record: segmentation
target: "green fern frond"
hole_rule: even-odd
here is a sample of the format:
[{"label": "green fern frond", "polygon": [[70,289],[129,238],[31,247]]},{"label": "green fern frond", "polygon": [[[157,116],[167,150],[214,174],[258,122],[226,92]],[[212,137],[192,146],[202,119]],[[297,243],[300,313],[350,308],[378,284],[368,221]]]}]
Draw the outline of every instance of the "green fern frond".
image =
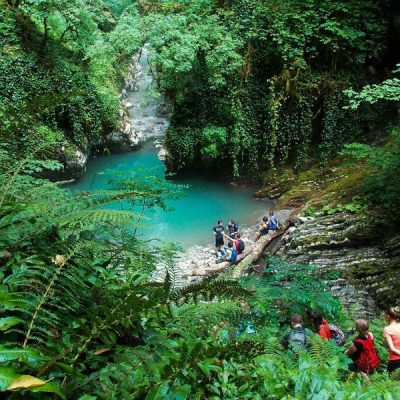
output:
[{"label": "green fern frond", "polygon": [[60,222],[59,227],[71,227],[78,226],[82,227],[97,223],[109,223],[115,225],[138,225],[134,220],[141,216],[136,213],[129,211],[114,210],[98,209],[92,210],[80,210],[67,214]]}]

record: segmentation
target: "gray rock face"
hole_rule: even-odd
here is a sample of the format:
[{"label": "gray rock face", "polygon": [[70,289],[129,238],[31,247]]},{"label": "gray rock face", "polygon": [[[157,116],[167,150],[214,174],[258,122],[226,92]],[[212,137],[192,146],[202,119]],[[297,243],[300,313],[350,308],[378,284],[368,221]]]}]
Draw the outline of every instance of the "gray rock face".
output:
[{"label": "gray rock face", "polygon": [[162,146],[161,146],[159,151],[158,154],[158,158],[162,161],[164,162],[167,158],[169,155],[169,154],[166,148]]},{"label": "gray rock face", "polygon": [[86,166],[89,155],[88,151],[84,152],[79,149],[76,149],[73,154],[68,156],[64,155],[65,157],[65,164],[69,173],[75,178],[77,178],[81,176],[86,170]]},{"label": "gray rock face", "polygon": [[[320,274],[326,277],[326,281],[331,289],[332,293],[338,297],[346,309],[354,316],[369,316],[377,314],[377,306],[376,302],[378,285],[373,275],[384,269],[389,260],[384,247],[381,243],[381,233],[370,229],[369,225],[361,219],[353,215],[343,213],[330,216],[322,216],[314,218],[298,218],[291,221],[294,226],[289,231],[282,246],[277,253],[289,262],[308,264],[316,266]],[[364,271],[363,277],[356,275],[359,271]]]},{"label": "gray rock face", "polygon": [[[78,150],[73,156],[69,155],[65,163],[69,173],[77,179],[85,172],[87,162],[91,147],[108,148],[111,152],[116,153],[133,151],[149,138],[162,138],[168,126],[168,107],[152,94],[152,82],[153,78],[150,69],[148,50],[146,44],[140,51],[132,57],[131,63],[124,78],[124,84],[119,97],[120,99],[119,119],[116,130],[108,134],[96,143],[88,143],[86,151]],[[161,159],[167,157],[167,152],[161,154]]]},{"label": "gray rock face", "polygon": [[152,94],[152,87],[153,77],[150,70],[149,51],[146,44],[140,52],[134,55],[124,80],[124,85],[120,97],[121,101],[120,118],[118,129],[107,136],[106,144],[112,152],[121,152],[132,151],[149,138],[163,137],[168,125],[168,115],[167,106]]}]

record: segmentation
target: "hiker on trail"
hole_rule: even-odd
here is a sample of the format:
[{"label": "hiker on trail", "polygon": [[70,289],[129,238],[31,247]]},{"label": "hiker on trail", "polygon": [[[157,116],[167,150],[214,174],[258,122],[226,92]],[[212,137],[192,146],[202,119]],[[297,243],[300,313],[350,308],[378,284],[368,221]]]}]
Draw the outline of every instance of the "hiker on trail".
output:
[{"label": "hiker on trail", "polygon": [[269,230],[269,226],[268,217],[264,216],[262,222],[259,227],[260,228],[259,231],[256,236],[256,241],[260,239],[261,236],[267,235]]},{"label": "hiker on trail", "polygon": [[238,224],[235,223],[233,219],[229,221],[228,225],[229,235],[231,238],[235,238],[235,237],[239,230]]},{"label": "hiker on trail", "polygon": [[303,325],[303,318],[297,314],[292,316],[291,322],[292,328],[281,338],[280,342],[286,349],[290,349],[294,351],[298,351],[298,350],[307,348],[307,338],[309,334]]},{"label": "hiker on trail", "polygon": [[349,370],[355,372],[361,372],[363,376],[367,377],[367,374],[373,373],[380,363],[375,347],[372,333],[368,331],[369,326],[367,321],[364,319],[357,319],[355,322],[355,327],[358,335],[349,348],[344,353],[353,360],[354,364],[349,364]]},{"label": "hiker on trail", "polygon": [[231,241],[228,243],[228,247],[229,248],[225,249],[225,258],[226,260],[231,262],[234,263],[237,261],[237,253],[235,248],[232,242]]},{"label": "hiker on trail", "polygon": [[245,248],[245,244],[243,240],[241,238],[241,234],[238,232],[236,235],[236,239],[230,237],[224,233],[223,235],[230,241],[235,245],[235,247],[237,254],[241,254],[244,250]]},{"label": "hiker on trail", "polygon": [[269,213],[269,230],[275,231],[279,230],[279,222],[277,217],[275,216],[273,211],[271,210]]},{"label": "hiker on trail", "polygon": [[400,324],[399,320],[400,314],[400,309],[397,307],[390,307],[386,312],[386,320],[388,324],[384,329],[384,333],[383,333],[387,343],[389,351],[389,362],[387,368],[388,372],[392,372],[395,370],[400,368]]},{"label": "hiker on trail", "polygon": [[223,236],[224,230],[223,222],[220,220],[218,220],[216,226],[214,226],[212,231],[215,236],[215,246],[218,252],[224,244]]},{"label": "hiker on trail", "polygon": [[307,313],[308,318],[314,326],[315,332],[319,335],[324,339],[329,340],[332,338],[330,330],[330,326],[326,320],[322,318],[322,315],[314,311],[310,310]]}]

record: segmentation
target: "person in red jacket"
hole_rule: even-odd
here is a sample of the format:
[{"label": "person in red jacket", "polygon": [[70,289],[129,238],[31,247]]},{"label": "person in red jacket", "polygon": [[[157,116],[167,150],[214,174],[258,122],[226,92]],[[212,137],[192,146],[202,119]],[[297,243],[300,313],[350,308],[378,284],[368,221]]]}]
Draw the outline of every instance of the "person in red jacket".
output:
[{"label": "person in red jacket", "polygon": [[238,233],[234,234],[236,235],[236,239],[234,238],[232,238],[224,233],[223,234],[223,235],[227,240],[232,242],[234,244],[237,254],[242,254],[245,248],[245,244],[243,240],[241,239],[241,235],[239,231]]},{"label": "person in red jacket", "polygon": [[372,333],[368,331],[369,326],[367,321],[364,319],[357,319],[355,322],[355,327],[358,334],[357,338],[353,342],[351,346],[345,351],[345,354],[352,359],[354,364],[349,364],[349,370],[356,372],[361,372],[365,377],[369,374],[375,371],[375,369],[379,366],[380,362],[374,345]]},{"label": "person in red jacket", "polygon": [[314,311],[310,310],[307,313],[308,318],[312,323],[314,326],[315,332],[319,335],[324,339],[329,340],[332,338],[330,329],[329,324],[325,319],[323,319],[322,315]]}]

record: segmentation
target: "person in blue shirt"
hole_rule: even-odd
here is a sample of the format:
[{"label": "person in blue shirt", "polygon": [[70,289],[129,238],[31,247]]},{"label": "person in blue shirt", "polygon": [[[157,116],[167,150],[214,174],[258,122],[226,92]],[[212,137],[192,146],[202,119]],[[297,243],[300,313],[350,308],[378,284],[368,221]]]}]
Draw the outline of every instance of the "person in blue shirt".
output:
[{"label": "person in blue shirt", "polygon": [[278,218],[273,214],[275,213],[271,210],[269,214],[269,220],[268,224],[269,230],[275,231],[279,229],[279,223]]},{"label": "person in blue shirt", "polygon": [[224,229],[223,222],[220,220],[218,220],[216,226],[213,227],[212,231],[215,237],[215,246],[217,250],[217,255],[218,253],[218,252],[224,244],[223,233],[224,233]]},{"label": "person in blue shirt", "polygon": [[227,260],[233,263],[235,263],[237,260],[237,252],[232,242],[229,242],[228,244],[228,248],[226,249],[225,258]]}]

